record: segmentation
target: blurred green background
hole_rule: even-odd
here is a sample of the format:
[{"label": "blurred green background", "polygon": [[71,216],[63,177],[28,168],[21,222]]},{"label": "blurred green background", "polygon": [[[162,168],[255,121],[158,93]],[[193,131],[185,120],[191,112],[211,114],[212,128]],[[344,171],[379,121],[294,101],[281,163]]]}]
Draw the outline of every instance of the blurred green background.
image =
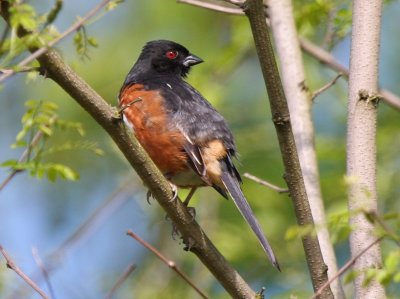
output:
[{"label": "blurred green background", "polygon": [[[48,157],[50,161],[62,162],[80,173],[78,182],[37,180],[24,173],[17,176],[0,194],[0,243],[5,247],[22,269],[36,277],[45,288],[31,252],[34,245],[52,270],[50,278],[57,298],[102,298],[129,263],[136,263],[137,268],[114,298],[197,298],[197,294],[174,273],[140,245],[124,234],[129,228],[151,243],[170,259],[174,260],[211,298],[228,298],[227,294],[194,255],[183,251],[183,243],[171,238],[171,225],[154,199],[149,206],[145,200],[146,190],[109,137],[68,95],[50,80],[42,78],[27,82],[25,75],[17,75],[5,83],[1,92],[0,143],[0,161],[19,157],[21,151],[9,149],[21,127],[20,120],[24,112],[24,102],[29,99],[53,101],[59,105],[61,118],[84,123],[85,137],[64,130],[50,139],[53,145],[68,140],[95,141],[104,151],[103,157],[84,150],[58,152]],[[171,39],[184,45],[193,53],[201,57],[206,62],[194,67],[188,79],[226,118],[235,135],[240,155],[239,171],[251,173],[283,187],[283,169],[275,131],[273,127],[265,89],[246,18],[226,15],[165,0],[128,1],[86,28],[88,36],[95,37],[100,47],[89,49],[89,58],[81,59],[76,55],[71,36],[56,46],[66,61],[111,105],[116,105],[119,88],[145,42],[156,39]],[[226,258],[256,291],[266,286],[266,298],[289,298],[291,294],[305,299],[312,291],[300,238],[285,239],[286,231],[296,223],[290,199],[244,178],[243,189],[280,260],[282,274],[272,268],[259,245],[231,201],[226,201],[210,188],[198,191],[192,203],[197,209],[196,219]],[[316,130],[316,139],[325,205],[329,215],[338,215],[346,211],[346,197],[344,180],[347,83],[341,78],[336,85],[317,98],[313,108]],[[381,103],[379,110],[378,149],[378,192],[382,213],[399,211],[400,179],[400,157],[399,112]],[[400,5],[395,1],[385,7],[383,20],[380,80],[382,86],[400,95],[398,20]],[[28,289],[13,272],[2,267],[0,271],[0,298],[40,298]],[[98,2],[69,0],[55,23],[62,32],[74,21],[77,15],[82,16]],[[305,54],[307,82],[311,90],[315,90],[332,79],[335,74]],[[52,255],[91,214],[111,196],[111,202],[87,232],[67,244],[62,253]],[[348,246],[338,225],[333,229],[338,240],[335,246],[340,266],[349,258]],[[334,54],[343,64],[348,65],[350,39],[345,38],[332,49]],[[312,32],[305,25],[307,18],[302,18],[303,33],[316,42],[321,42],[324,30],[322,21]],[[30,1],[40,12],[48,10],[53,1]],[[399,285],[390,285],[389,292],[393,298],[400,292]],[[391,242],[383,242],[383,253],[393,250]],[[8,170],[3,168],[0,173],[0,181],[7,176]],[[346,284],[346,291],[351,294],[351,286]]]}]

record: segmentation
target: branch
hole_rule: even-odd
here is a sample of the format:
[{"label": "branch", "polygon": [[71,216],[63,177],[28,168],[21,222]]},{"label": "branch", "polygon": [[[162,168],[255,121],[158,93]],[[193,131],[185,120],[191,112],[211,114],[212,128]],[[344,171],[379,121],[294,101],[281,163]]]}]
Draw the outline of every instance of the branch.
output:
[{"label": "branch", "polygon": [[372,247],[381,241],[384,237],[382,236],[371,243],[363,249],[355,256],[352,258],[341,268],[339,270],[332,278],[321,286],[321,288],[309,299],[315,299],[320,295],[321,295],[324,289],[325,289],[337,279],[351,267],[357,260],[359,258],[363,255]]},{"label": "branch", "polygon": [[160,260],[174,271],[189,285],[203,298],[207,299],[208,297],[192,282],[188,276],[177,267],[175,262],[167,259],[166,257],[161,254],[161,253],[148,243],[130,230],[128,230],[126,234],[130,236],[133,238],[150,251],[157,256]]},{"label": "branch", "polygon": [[[59,54],[52,48],[37,58],[41,66],[45,68],[47,77],[52,79],[61,87],[80,105],[88,112],[91,116],[110,136],[145,184],[176,226],[182,235],[184,242],[189,242],[192,246],[186,249],[195,254],[217,279],[232,297],[241,298],[252,298],[255,293],[232,266],[226,260],[209,239],[180,200],[173,200],[171,186],[132,134],[126,130],[115,108],[113,108],[67,65],[63,61]],[[9,1],[0,0],[2,17],[8,22],[7,15]]]},{"label": "branch", "polygon": [[[335,57],[331,54],[317,45],[303,38],[299,38],[300,44],[304,52],[308,53],[310,55],[319,61],[337,72],[342,73],[344,78],[348,80],[349,72],[348,68],[347,68],[337,61]],[[400,110],[400,98],[392,92],[385,89],[380,89],[379,92],[382,97],[382,101],[389,105],[397,110]]]},{"label": "branch", "polygon": [[[103,0],[82,18],[81,18],[59,36],[50,42],[45,46],[36,50],[30,55],[24,59],[18,64],[16,68],[19,69],[24,67],[28,64],[36,59],[48,51],[52,47],[69,35],[81,27],[90,19],[100,11],[104,6],[108,4],[111,0]],[[1,9],[0,13],[5,19],[9,19],[8,10],[9,3],[6,3],[6,0],[0,0]],[[0,82],[1,82],[18,72],[14,70],[10,70],[10,71],[0,76]],[[26,34],[26,31],[21,33]]]},{"label": "branch", "polygon": [[253,175],[248,173],[244,173],[243,176],[258,183],[271,189],[279,193],[287,193],[290,191],[287,189],[285,189],[275,185],[267,181],[261,179]]},{"label": "branch", "polygon": [[126,280],[132,272],[136,269],[136,265],[132,263],[126,269],[117,280],[112,287],[109,293],[107,294],[106,299],[112,299],[113,296],[116,291]]},{"label": "branch", "polygon": [[[311,95],[308,89],[301,49],[298,40],[298,34],[296,29],[295,20],[292,4],[292,0],[269,1],[270,21],[270,26],[279,59],[284,91],[288,104],[290,114],[290,118],[297,149],[306,191],[314,223],[318,228],[316,231],[318,240],[321,250],[323,260],[325,264],[321,264],[322,269],[328,267],[327,272],[329,278],[333,273],[337,272],[337,262],[332,242],[328,230],[323,198],[321,190],[317,155],[315,145],[315,133],[312,112],[312,102],[310,98]],[[336,299],[341,299],[345,297],[339,280],[331,286],[332,293]]]},{"label": "branch", "polygon": [[311,100],[314,101],[316,97],[317,97],[328,89],[336,83],[339,78],[344,74],[340,73],[332,80],[333,81],[327,83],[327,84],[323,86],[314,92],[313,93],[311,97]]},{"label": "branch", "polygon": [[[295,141],[292,130],[288,106],[283,89],[275,59],[264,14],[262,0],[249,0],[245,2],[244,10],[249,20],[253,34],[254,41],[268,93],[268,96],[274,123],[277,132],[281,153],[285,168],[285,177],[293,202],[298,224],[301,226],[313,226],[313,220],[306,192]],[[303,244],[314,290],[318,290],[322,284],[328,280],[327,275],[327,268],[324,262],[318,240],[313,234],[308,234],[302,237]],[[325,289],[321,298],[333,298],[330,288]]]},{"label": "branch", "polygon": [[30,286],[44,299],[49,299],[49,297],[45,294],[43,290],[42,290],[19,268],[8,254],[0,244],[0,252],[4,257],[6,261],[7,265],[7,267],[15,272]]},{"label": "branch", "polygon": [[177,0],[178,3],[182,3],[187,4],[194,6],[200,7],[211,10],[224,13],[236,15],[244,15],[243,11],[241,9],[224,6],[212,3],[206,2],[199,0]]},{"label": "branch", "polygon": [[[345,79],[348,80],[348,69],[339,62],[338,62],[334,56],[324,49],[308,40],[301,37],[299,37],[300,45],[303,51],[307,53],[324,64],[328,67],[338,72],[342,73]],[[211,5],[208,5],[209,3],[198,0],[185,0],[177,2],[186,3],[195,6],[219,12],[224,12],[228,14],[239,15],[244,15],[241,9],[230,8],[230,10],[226,10],[224,6],[215,4]],[[396,95],[390,91],[382,88],[379,92],[382,97],[382,101],[389,105],[396,110],[400,110],[400,98]],[[240,6],[241,2],[239,1],[226,1]]]},{"label": "branch", "polygon": [[[364,245],[372,242],[376,239],[374,235],[375,225],[366,218],[364,213],[359,213],[360,210],[378,211],[377,179],[376,174],[377,170],[376,145],[378,87],[381,19],[383,0],[372,0],[368,1],[356,0],[353,3],[353,17],[351,35],[351,42],[347,121],[347,149],[346,164],[347,168],[346,175],[351,178],[355,178],[352,183],[348,185],[348,203],[350,227],[354,228],[350,233],[350,249],[352,257],[357,256]],[[374,277],[368,285],[364,284],[367,269],[373,269],[382,266],[382,258],[379,243],[365,254],[358,258],[353,267],[354,271],[362,273],[354,279],[355,298],[366,298],[372,295],[376,298],[386,298],[385,289],[383,283]],[[367,52],[365,45],[369,45]]]}]

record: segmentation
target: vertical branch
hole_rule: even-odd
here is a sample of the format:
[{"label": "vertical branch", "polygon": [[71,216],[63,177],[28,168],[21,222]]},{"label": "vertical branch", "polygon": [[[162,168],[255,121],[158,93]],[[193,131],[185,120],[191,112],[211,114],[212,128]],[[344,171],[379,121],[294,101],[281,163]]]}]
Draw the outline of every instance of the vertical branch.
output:
[{"label": "vertical branch", "polygon": [[[256,48],[268,93],[273,120],[277,133],[280,147],[285,168],[285,178],[288,185],[291,197],[293,201],[298,224],[301,226],[313,225],[313,219],[308,201],[294,139],[291,126],[288,106],[285,97],[279,75],[264,15],[263,0],[247,0],[244,6],[244,10],[249,20],[253,34]],[[317,238],[311,234],[302,237],[303,245],[314,289],[316,291],[328,280],[327,275],[327,268],[322,257],[321,250]],[[333,298],[330,288],[326,288],[319,298]]]},{"label": "vertical branch", "polygon": [[[305,75],[301,51],[298,39],[293,13],[292,0],[269,1],[271,31],[272,31],[278,54],[280,58],[280,68],[282,76],[282,82],[289,108],[291,121],[305,186],[309,201],[313,218],[315,223],[318,228],[317,235],[324,261],[328,267],[328,277],[330,278],[338,271],[336,259],[333,246],[330,240],[329,232],[327,228],[325,211],[320,186],[320,181],[315,144],[315,137],[311,111],[312,100],[305,82]],[[331,285],[332,291],[336,299],[344,298],[343,290],[340,284],[340,280],[336,279]]]},{"label": "vertical branch", "polygon": [[[371,211],[377,211],[376,174],[376,128],[378,96],[378,71],[382,0],[365,1],[355,0],[353,4],[353,18],[350,63],[349,90],[347,142],[347,175],[349,179],[349,198],[350,224],[353,230],[350,236],[350,247],[352,256],[356,256],[365,244],[375,241],[374,230],[374,225],[366,219],[364,213],[357,212],[362,210]],[[356,298],[385,298],[385,291],[383,286],[375,280],[367,286],[363,286],[364,275],[360,275],[355,280]],[[354,270],[362,272],[369,268],[380,267],[382,263],[379,243],[377,244],[354,263]]]}]

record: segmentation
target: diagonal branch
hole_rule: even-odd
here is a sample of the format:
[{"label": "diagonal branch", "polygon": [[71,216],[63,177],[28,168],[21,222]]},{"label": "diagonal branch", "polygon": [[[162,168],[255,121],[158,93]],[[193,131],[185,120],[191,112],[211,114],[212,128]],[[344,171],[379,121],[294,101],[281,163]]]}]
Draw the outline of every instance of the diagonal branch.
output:
[{"label": "diagonal branch", "polygon": [[106,297],[106,299],[112,299],[114,294],[118,289],[126,280],[132,272],[136,269],[136,265],[132,263],[133,264],[128,265],[128,266],[124,272],[120,275],[117,280],[112,287]]},{"label": "diagonal branch", "polygon": [[385,237],[381,236],[383,237],[378,238],[363,249],[356,255],[349,260],[344,266],[340,268],[338,272],[328,281],[321,286],[321,288],[309,299],[314,299],[318,298],[318,296],[322,294],[323,290],[324,290],[350,268],[357,260],[359,258],[363,255],[372,247],[380,242]]},{"label": "diagonal branch", "polygon": [[[180,200],[172,200],[172,194],[170,185],[132,134],[125,129],[123,122],[119,119],[117,110],[113,108],[67,65],[55,50],[50,49],[36,59],[46,71],[47,77],[52,79],[62,88],[83,108],[88,112],[91,116],[108,134],[119,148],[127,160],[136,171],[145,184],[179,230],[185,243],[190,243],[191,247],[186,249],[195,254],[217,279],[231,296],[237,298],[252,298],[255,293],[238,273],[225,259],[206,235]],[[9,1],[0,0],[1,8],[0,13],[8,23],[8,15]],[[31,49],[34,53],[37,49]]]},{"label": "diagonal branch", "polygon": [[7,265],[7,267],[15,272],[30,286],[44,299],[49,299],[50,297],[44,293],[44,291],[39,288],[36,283],[31,280],[15,263],[13,260],[4,249],[0,244],[0,253],[2,254],[6,261]]},{"label": "diagonal branch", "polygon": [[177,267],[175,262],[167,259],[164,255],[147,242],[141,238],[136,234],[130,230],[129,231],[128,229],[127,234],[138,242],[143,246],[154,254],[165,264],[175,272],[191,287],[203,298],[206,299],[208,298],[194,283],[186,274]]}]

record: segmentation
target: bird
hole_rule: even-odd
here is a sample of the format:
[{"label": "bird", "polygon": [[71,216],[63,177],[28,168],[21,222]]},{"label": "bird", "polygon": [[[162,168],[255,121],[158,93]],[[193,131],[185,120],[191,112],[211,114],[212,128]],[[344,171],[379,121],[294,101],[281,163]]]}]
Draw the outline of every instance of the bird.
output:
[{"label": "bird", "polygon": [[243,217],[247,222],[259,241],[263,249],[274,267],[280,270],[278,261],[240,187],[242,181],[239,173],[233,162],[237,152],[233,135],[225,119],[200,93],[185,80],[192,67],[203,62],[201,58],[189,52],[187,48],[175,42],[167,40],[153,40],[145,44],[136,62],[127,75],[119,93],[119,104],[123,120],[129,129],[131,129],[142,146],[156,165],[173,186],[180,188],[190,188],[190,192],[183,203],[187,206],[192,196],[198,187],[211,186],[225,198],[231,197]]}]

